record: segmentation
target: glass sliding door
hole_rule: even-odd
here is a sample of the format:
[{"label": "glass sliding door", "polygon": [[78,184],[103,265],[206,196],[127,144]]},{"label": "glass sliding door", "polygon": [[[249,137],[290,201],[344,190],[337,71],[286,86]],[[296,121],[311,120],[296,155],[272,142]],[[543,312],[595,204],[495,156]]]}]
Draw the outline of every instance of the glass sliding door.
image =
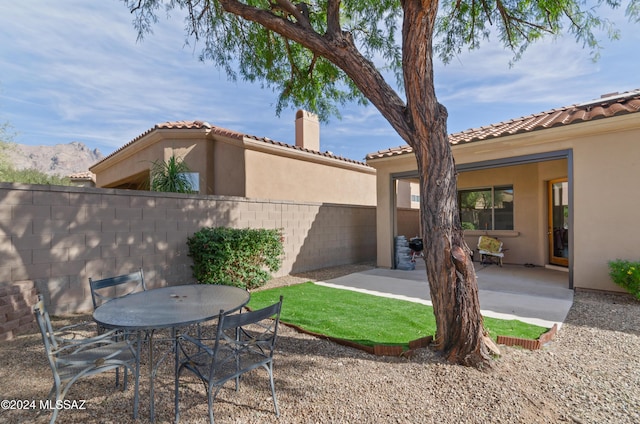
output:
[{"label": "glass sliding door", "polygon": [[568,180],[565,178],[548,181],[548,205],[549,209],[548,226],[549,248],[549,263],[562,266],[568,266],[569,254],[569,203]]}]

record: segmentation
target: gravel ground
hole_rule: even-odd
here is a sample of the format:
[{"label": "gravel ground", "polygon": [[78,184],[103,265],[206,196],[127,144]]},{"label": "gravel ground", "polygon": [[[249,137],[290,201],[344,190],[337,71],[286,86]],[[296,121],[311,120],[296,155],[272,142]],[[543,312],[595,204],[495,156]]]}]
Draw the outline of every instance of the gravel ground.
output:
[{"label": "gravel ground", "polygon": [[[216,423],[564,423],[640,423],[640,303],[625,295],[584,292],[577,292],[567,320],[554,340],[543,350],[531,351],[501,346],[502,355],[488,372],[447,364],[429,349],[421,349],[411,358],[379,357],[303,334],[282,326],[278,342],[274,374],[281,416],[277,419],[273,411],[266,372],[258,370],[246,376],[238,392],[225,388],[220,393],[214,407]],[[21,336],[0,346],[0,388],[2,400],[44,400],[52,380],[38,333]],[[124,392],[113,387],[113,374],[108,373],[77,382],[66,397],[71,400],[86,400],[85,410],[63,410],[57,420],[61,423],[132,423],[132,385]],[[181,423],[207,422],[206,399],[202,385],[190,379],[181,379]],[[170,361],[160,367],[156,385],[156,423],[173,422],[173,370]],[[354,267],[341,267],[303,275],[282,277],[272,281],[268,286],[287,285],[310,280],[322,280],[369,267],[363,265]],[[0,410],[1,423],[48,422],[49,410],[39,416],[37,404],[35,410]],[[143,364],[140,393],[140,422],[147,422],[149,401],[147,371]],[[55,327],[90,316],[56,319]]]}]

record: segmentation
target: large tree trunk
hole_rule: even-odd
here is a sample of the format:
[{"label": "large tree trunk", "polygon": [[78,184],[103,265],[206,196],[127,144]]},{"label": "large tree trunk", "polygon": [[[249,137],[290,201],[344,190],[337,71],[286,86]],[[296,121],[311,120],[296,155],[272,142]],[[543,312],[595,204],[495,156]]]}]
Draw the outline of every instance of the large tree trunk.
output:
[{"label": "large tree trunk", "polygon": [[[451,362],[479,367],[490,363],[479,306],[476,277],[469,250],[464,241],[458,215],[455,168],[446,128],[447,110],[437,102],[433,81],[432,46],[435,20],[439,2],[435,0],[401,0],[404,13],[403,32],[403,64],[406,104],[386,82],[375,66],[359,52],[351,34],[342,30],[340,23],[340,0],[327,1],[327,33],[318,35],[303,17],[297,16],[300,25],[266,11],[235,0],[218,0],[226,11],[259,23],[269,29],[299,43],[315,53],[326,58],[344,71],[390,123],[402,138],[413,148],[417,158],[421,189],[421,217],[428,278],[437,326],[436,340],[437,346]],[[278,0],[280,5],[295,13],[293,4]]]},{"label": "large tree trunk", "polygon": [[490,364],[478,298],[477,282],[470,251],[464,240],[460,222],[457,201],[457,180],[453,155],[448,141],[446,109],[437,102],[433,81],[432,44],[433,29],[438,3],[414,0],[404,0],[403,47],[403,61],[408,117],[413,134],[409,143],[415,151],[420,179],[421,217],[426,268],[437,326],[435,343],[450,362],[478,367]]},{"label": "large tree trunk", "polygon": [[477,367],[482,367],[490,364],[488,350],[485,344],[485,336],[479,302],[476,276],[471,257],[471,252],[464,240],[459,220],[457,201],[457,185],[453,157],[449,146],[444,119],[438,124],[434,125],[426,143],[424,135],[416,134],[419,140],[414,147],[420,176],[421,196],[421,218],[427,276],[437,327],[435,340],[437,349],[441,350],[450,362]]}]

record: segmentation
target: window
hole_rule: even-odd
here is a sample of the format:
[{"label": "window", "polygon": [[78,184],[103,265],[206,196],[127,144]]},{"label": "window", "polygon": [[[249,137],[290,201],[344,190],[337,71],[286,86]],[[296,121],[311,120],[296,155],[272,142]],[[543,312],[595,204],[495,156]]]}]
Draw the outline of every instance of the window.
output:
[{"label": "window", "polygon": [[417,195],[412,194],[411,197],[411,202],[420,202],[420,197],[421,196]]},{"label": "window", "polygon": [[200,188],[199,187],[199,173],[197,172],[185,172],[180,174],[184,175],[189,182],[191,187],[191,193],[195,193],[195,194],[199,193]]},{"label": "window", "polygon": [[514,230],[513,207],[513,186],[494,186],[496,187],[483,188],[468,190],[460,190],[458,193],[458,201],[460,209],[460,217],[463,229],[478,230]]}]

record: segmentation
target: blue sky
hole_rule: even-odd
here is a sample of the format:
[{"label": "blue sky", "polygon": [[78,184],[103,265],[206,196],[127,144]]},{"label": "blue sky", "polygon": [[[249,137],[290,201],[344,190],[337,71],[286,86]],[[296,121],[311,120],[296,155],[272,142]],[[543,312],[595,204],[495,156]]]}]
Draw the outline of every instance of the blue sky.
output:
[{"label": "blue sky", "polygon": [[[123,3],[117,0],[23,0],[0,3],[0,122],[10,122],[16,135],[14,142],[32,145],[52,145],[77,141],[108,154],[158,123],[177,120],[203,120],[217,126],[293,144],[295,110],[285,110],[278,118],[274,111],[277,94],[256,84],[228,81],[225,74],[211,63],[198,61],[199,47],[185,44],[182,16],[175,12],[170,20],[161,19],[151,35],[138,43],[131,16]],[[640,24],[630,25],[621,10],[608,14],[621,31],[621,41],[604,41],[600,60],[594,63],[585,49],[571,38],[549,39],[530,47],[522,60],[509,68],[510,54],[494,43],[485,44],[480,50],[463,54],[448,65],[436,64],[437,97],[449,110],[449,132],[453,133],[597,98],[606,93],[627,91],[640,88]],[[367,153],[404,144],[375,108],[354,105],[342,109],[342,120],[334,119],[321,127],[321,150],[361,161]]]}]

